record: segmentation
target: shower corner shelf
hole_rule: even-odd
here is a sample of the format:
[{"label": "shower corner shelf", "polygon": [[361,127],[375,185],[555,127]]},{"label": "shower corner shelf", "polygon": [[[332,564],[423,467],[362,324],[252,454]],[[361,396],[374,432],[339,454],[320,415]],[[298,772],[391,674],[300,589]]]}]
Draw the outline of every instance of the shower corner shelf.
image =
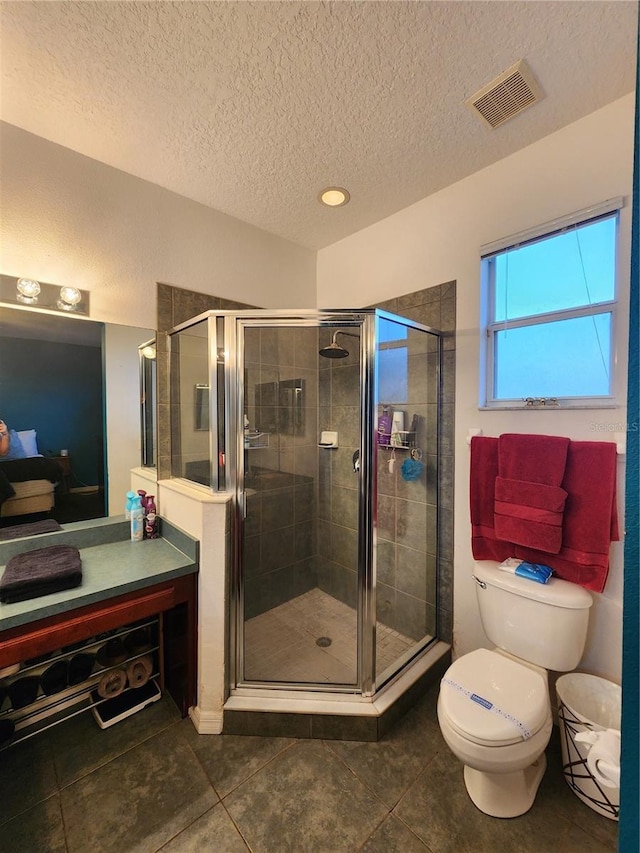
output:
[{"label": "shower corner shelf", "polygon": [[399,443],[378,443],[379,448],[387,449],[411,451],[411,450],[416,448],[416,431],[400,431],[396,434],[399,436]]}]

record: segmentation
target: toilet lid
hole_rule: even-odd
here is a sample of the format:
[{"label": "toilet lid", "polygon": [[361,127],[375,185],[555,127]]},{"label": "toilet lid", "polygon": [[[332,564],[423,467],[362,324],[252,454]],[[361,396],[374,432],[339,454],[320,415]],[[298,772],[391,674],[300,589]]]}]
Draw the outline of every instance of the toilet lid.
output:
[{"label": "toilet lid", "polygon": [[496,746],[516,743],[528,739],[538,732],[545,722],[550,710],[546,679],[538,672],[498,653],[484,649],[479,649],[461,657],[450,666],[441,682],[440,697],[441,707],[449,722],[463,737],[476,743]]}]

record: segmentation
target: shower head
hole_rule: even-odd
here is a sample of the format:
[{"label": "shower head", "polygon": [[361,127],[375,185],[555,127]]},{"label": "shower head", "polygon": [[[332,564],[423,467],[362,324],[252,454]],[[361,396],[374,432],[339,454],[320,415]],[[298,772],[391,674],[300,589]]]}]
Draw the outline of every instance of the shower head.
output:
[{"label": "shower head", "polygon": [[324,347],[319,350],[319,355],[326,358],[330,358],[334,359],[339,358],[344,358],[349,356],[349,351],[338,344],[333,340],[332,343]]},{"label": "shower head", "polygon": [[319,355],[326,358],[332,358],[332,359],[348,357],[350,353],[336,342],[336,338],[338,334],[347,335],[357,338],[360,336],[351,333],[338,330],[334,333],[331,343],[319,350]]}]

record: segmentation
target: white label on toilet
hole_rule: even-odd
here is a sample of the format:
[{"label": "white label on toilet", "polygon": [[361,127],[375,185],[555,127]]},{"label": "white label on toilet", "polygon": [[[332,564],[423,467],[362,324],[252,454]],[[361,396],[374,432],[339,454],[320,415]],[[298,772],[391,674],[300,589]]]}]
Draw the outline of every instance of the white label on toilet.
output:
[{"label": "white label on toilet", "polygon": [[489,710],[493,709],[493,703],[492,703],[476,694],[471,694],[470,696],[471,700],[476,702]]},{"label": "white label on toilet", "polygon": [[506,719],[515,725],[519,730],[524,740],[531,738],[532,734],[524,724],[513,715],[503,710],[489,701],[478,695],[468,690],[458,683],[446,677],[442,679],[442,683],[446,684],[463,694],[471,700],[492,712]]}]

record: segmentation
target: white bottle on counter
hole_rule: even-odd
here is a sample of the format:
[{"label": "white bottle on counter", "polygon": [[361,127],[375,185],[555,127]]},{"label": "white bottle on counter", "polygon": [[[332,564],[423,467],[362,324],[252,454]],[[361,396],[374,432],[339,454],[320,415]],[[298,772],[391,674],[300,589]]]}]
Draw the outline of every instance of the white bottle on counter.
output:
[{"label": "white bottle on counter", "polygon": [[136,496],[132,502],[131,515],[130,521],[131,527],[131,541],[142,541],[144,534],[144,510],[139,496]]}]

